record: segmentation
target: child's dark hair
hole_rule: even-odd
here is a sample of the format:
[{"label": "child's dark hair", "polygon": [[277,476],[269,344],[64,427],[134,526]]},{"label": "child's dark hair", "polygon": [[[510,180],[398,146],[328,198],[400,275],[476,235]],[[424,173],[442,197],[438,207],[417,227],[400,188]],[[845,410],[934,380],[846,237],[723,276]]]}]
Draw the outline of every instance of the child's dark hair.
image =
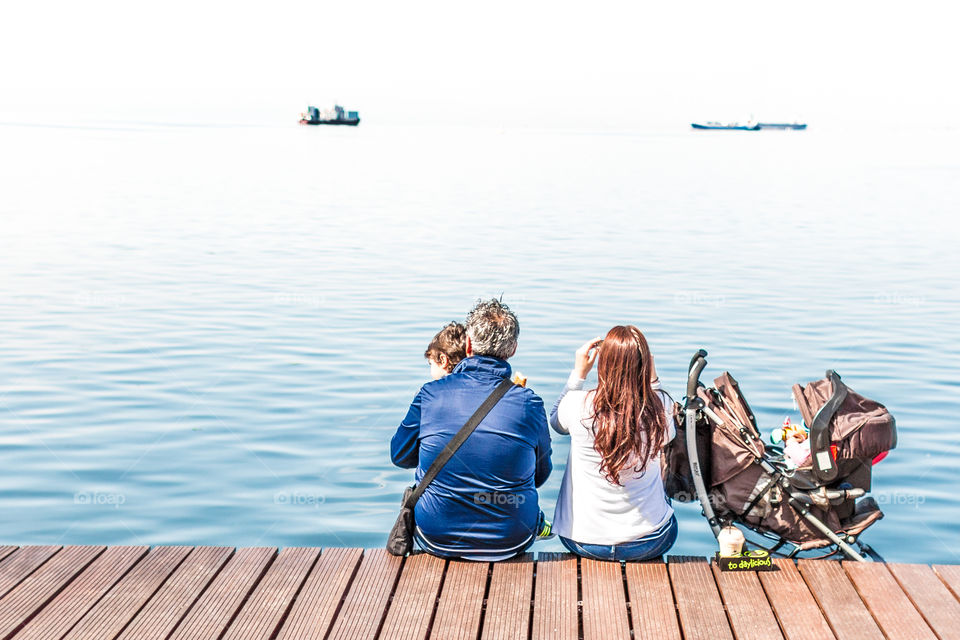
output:
[{"label": "child's dark hair", "polygon": [[450,371],[461,361],[466,357],[466,330],[463,324],[455,322],[451,322],[435,335],[424,353],[424,357],[440,364],[440,354],[445,355],[447,359],[447,371]]}]

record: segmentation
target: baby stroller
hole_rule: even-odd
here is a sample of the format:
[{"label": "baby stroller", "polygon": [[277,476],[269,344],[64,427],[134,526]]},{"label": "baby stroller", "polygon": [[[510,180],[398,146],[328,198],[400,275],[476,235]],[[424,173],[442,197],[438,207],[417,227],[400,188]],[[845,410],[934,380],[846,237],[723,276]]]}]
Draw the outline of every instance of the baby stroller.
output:
[{"label": "baby stroller", "polygon": [[728,372],[715,379],[713,387],[705,387],[698,378],[706,365],[706,351],[700,349],[690,362],[683,420],[678,418],[677,438],[665,449],[664,476],[668,495],[677,500],[698,499],[715,537],[725,525],[736,524],[758,535],[750,535],[750,542],[777,555],[792,557],[807,551],[825,558],[840,552],[850,560],[865,561],[864,554],[878,560],[879,556],[858,538],[865,530],[884,516],[873,498],[865,495],[870,490],[872,465],[897,445],[895,420],[883,406],[850,390],[835,372],[829,370],[824,379],[793,388],[794,396],[809,432],[810,460],[795,469],[785,459],[782,449],[763,442],[754,416],[733,377]]}]

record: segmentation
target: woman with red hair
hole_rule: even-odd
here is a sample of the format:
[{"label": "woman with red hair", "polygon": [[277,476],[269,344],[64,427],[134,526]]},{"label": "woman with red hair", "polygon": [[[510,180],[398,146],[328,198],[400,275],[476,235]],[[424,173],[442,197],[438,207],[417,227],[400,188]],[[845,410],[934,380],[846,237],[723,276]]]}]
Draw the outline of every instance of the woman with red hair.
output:
[{"label": "woman with red hair", "polygon": [[[677,538],[677,522],[664,490],[660,466],[660,452],[675,435],[669,395],[661,390],[652,355],[644,336],[634,325],[614,326],[606,336],[584,344],[576,353],[574,369],[551,414],[550,423],[554,430],[571,438],[569,457],[557,503],[553,528],[566,548],[578,555],[599,560],[638,561],[663,555]],[[597,388],[584,391],[585,379],[595,361],[597,365]]]}]

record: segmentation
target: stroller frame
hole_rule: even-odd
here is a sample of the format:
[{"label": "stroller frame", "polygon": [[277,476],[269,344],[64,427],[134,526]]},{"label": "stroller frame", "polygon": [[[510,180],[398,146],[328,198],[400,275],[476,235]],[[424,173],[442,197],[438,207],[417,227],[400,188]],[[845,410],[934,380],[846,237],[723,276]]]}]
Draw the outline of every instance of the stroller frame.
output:
[{"label": "stroller frame", "polygon": [[[689,366],[684,410],[686,427],[686,448],[696,494],[706,518],[715,537],[719,535],[722,521],[717,516],[710,499],[700,462],[696,439],[697,413],[701,414],[717,427],[724,425],[724,420],[707,406],[697,393],[699,387],[703,386],[698,378],[707,364],[705,350],[699,349],[692,359]],[[863,553],[874,559],[881,559],[867,544],[858,541],[858,535],[845,534],[841,537],[810,511],[802,493],[794,489],[787,478],[764,457],[758,455],[754,461],[780,485],[789,505],[830,542],[833,548],[820,557],[828,557],[840,552],[848,559],[859,562],[867,562],[866,558],[851,545],[856,544]],[[829,447],[829,436],[827,426],[833,413],[846,395],[846,388],[841,384],[836,384],[834,395],[823,408],[811,426],[811,444],[814,449],[824,446]],[[795,557],[803,548],[782,537],[734,518],[737,522],[769,540],[777,540],[770,548],[753,542],[757,546],[775,554],[790,558]],[[836,474],[836,467],[822,469],[815,464],[815,474],[825,480]],[[788,553],[783,553],[780,549],[789,544],[795,548]],[[839,380],[839,376],[830,370],[828,377]],[[742,437],[748,438],[747,430],[740,428]]]}]

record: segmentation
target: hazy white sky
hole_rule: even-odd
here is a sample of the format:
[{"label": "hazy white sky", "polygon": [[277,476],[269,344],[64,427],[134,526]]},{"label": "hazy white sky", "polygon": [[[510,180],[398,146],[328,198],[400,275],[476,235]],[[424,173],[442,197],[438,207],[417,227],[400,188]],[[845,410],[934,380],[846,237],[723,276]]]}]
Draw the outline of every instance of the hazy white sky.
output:
[{"label": "hazy white sky", "polygon": [[0,32],[0,121],[17,122],[62,119],[265,122],[293,119],[309,103],[326,106],[335,100],[360,111],[366,122],[423,122],[643,128],[695,119],[744,117],[752,113],[765,119],[801,117],[811,122],[836,124],[914,119],[945,124],[955,121],[960,108],[956,68],[960,56],[955,5],[949,3],[767,2],[384,2],[372,0],[256,3],[206,1],[122,2],[48,0],[40,3],[7,3]]}]

